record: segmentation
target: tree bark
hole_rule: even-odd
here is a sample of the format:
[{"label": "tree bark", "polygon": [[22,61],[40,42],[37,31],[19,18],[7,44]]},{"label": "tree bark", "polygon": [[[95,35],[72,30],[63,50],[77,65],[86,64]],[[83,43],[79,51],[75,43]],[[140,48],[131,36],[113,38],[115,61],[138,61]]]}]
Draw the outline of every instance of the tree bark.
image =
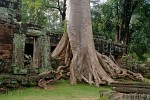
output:
[{"label": "tree bark", "polygon": [[143,77],[139,74],[131,73],[124,69],[122,69],[118,66],[108,57],[99,53],[95,50],[95,47],[93,39],[92,26],[91,22],[90,5],[90,1],[88,0],[67,0],[67,17],[66,15],[67,21],[67,33],[65,33],[56,48],[52,54],[52,57],[60,59],[64,61],[66,66],[70,68],[70,80],[71,84],[75,84],[79,81],[84,81],[90,84],[93,84],[97,86],[100,84],[110,83],[114,81],[113,78],[127,76],[132,76],[128,78],[133,78],[134,76],[134,79],[143,80]]}]

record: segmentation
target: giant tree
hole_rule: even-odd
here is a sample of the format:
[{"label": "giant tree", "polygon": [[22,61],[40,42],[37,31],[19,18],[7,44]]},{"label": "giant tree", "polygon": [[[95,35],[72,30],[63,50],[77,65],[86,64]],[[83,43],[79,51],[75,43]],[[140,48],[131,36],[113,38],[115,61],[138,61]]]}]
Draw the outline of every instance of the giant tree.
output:
[{"label": "giant tree", "polygon": [[97,87],[100,84],[114,82],[113,78],[120,77],[127,77],[133,79],[143,80],[143,78],[141,74],[137,74],[127,70],[121,68],[117,65],[108,57],[97,52],[95,49],[93,38],[91,21],[90,6],[90,1],[88,0],[67,0],[67,19],[66,17],[67,28],[55,50],[53,51],[52,56],[52,57],[57,58],[64,61],[65,66],[60,68],[69,68],[70,72],[70,80],[71,84],[75,84],[79,81],[84,81],[90,84],[95,84]]}]

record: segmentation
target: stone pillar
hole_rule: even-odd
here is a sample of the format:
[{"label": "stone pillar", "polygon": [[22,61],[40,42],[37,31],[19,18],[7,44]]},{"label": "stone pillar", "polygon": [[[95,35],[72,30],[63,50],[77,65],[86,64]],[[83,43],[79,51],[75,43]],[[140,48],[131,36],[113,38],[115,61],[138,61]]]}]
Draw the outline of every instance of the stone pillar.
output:
[{"label": "stone pillar", "polygon": [[46,35],[42,36],[39,37],[40,42],[39,40],[40,44],[40,72],[41,72],[52,69],[50,61],[50,37]]},{"label": "stone pillar", "polygon": [[25,34],[16,34],[18,33],[14,34],[13,45],[13,64],[16,64],[14,65],[20,68],[23,68],[24,66],[24,55],[25,41],[25,37],[26,39]]}]

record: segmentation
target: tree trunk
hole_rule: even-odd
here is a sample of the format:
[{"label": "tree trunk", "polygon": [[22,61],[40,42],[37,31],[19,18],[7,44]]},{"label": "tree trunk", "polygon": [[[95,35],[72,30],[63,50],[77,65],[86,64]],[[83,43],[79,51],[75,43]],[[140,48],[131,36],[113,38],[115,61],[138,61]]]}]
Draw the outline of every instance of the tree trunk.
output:
[{"label": "tree trunk", "polygon": [[139,3],[139,1],[134,0],[136,1],[130,0],[124,0],[123,6],[122,10],[123,8],[122,12],[123,10],[121,20],[121,24],[119,30],[120,28],[119,32],[119,36],[118,34],[119,38],[119,42],[121,43],[122,42],[126,45],[130,44],[129,43],[130,38],[131,36],[130,29],[129,28],[131,27],[129,27],[132,15],[135,9]]},{"label": "tree trunk", "polygon": [[63,7],[61,17],[62,15],[62,21],[65,21],[66,15],[66,1],[68,0],[64,0],[63,3]]},{"label": "tree trunk", "polygon": [[110,83],[114,81],[113,78],[118,77],[128,77],[134,79],[142,80],[143,78],[140,74],[136,74],[121,68],[116,65],[111,59],[106,56],[99,53],[95,50],[95,47],[93,39],[92,28],[91,20],[90,7],[90,0],[67,0],[67,17],[66,15],[67,21],[67,33],[65,33],[56,48],[52,54],[52,57],[60,59],[64,61],[66,66],[70,68],[70,80],[71,84],[75,84],[79,81],[84,81],[90,84],[94,84],[99,87],[99,84]]}]

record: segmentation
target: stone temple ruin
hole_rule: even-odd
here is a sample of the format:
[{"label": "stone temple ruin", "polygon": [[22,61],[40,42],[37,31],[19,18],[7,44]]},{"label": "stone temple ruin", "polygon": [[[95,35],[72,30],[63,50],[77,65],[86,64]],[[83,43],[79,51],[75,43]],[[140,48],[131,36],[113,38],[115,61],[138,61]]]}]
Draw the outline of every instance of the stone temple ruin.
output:
[{"label": "stone temple ruin", "polygon": [[[39,73],[45,70],[47,70],[51,69],[50,60],[50,56],[51,50],[53,51],[56,46],[61,38],[62,34],[55,34],[48,32],[43,28],[37,25],[29,24],[25,24],[21,23],[20,11],[20,7],[21,3],[20,0],[1,0],[0,3],[1,7],[0,8],[0,67],[1,65],[0,70],[2,72],[12,72],[15,74],[26,74],[31,71],[31,72],[34,71],[35,73]],[[94,39],[96,47],[97,50],[102,53],[108,55],[113,55],[116,59],[120,56],[122,56],[125,52],[126,47],[122,45],[108,41],[98,37],[95,37]]]},{"label": "stone temple ruin", "polygon": [[[39,80],[38,74],[49,70],[52,69],[51,62],[51,57],[50,55],[58,43],[62,35],[63,34],[56,34],[49,32],[43,28],[37,25],[21,23],[20,9],[21,5],[21,0],[1,0],[0,3],[0,88],[4,86],[6,87],[15,88],[19,87],[20,85],[31,86],[36,85]],[[111,56],[114,61],[118,61],[119,63],[119,59],[125,52],[126,54],[126,46],[116,43],[111,42],[113,41],[108,41],[99,37],[94,36],[94,38],[96,49],[100,52],[109,56]]]},{"label": "stone temple ruin", "polygon": [[[4,0],[0,1],[1,6],[0,9],[0,55],[0,65],[4,67],[1,67],[1,71],[9,72],[13,72],[15,74],[26,74],[32,70],[33,72],[33,69],[38,73],[43,70],[43,71],[47,69],[49,70],[51,68],[47,68],[50,66],[50,38],[51,37],[47,36],[46,30],[45,30],[38,26],[30,24],[20,24],[20,13],[19,13],[21,2],[18,0]],[[8,65],[6,68],[6,64]]]},{"label": "stone temple ruin", "polygon": [[1,0],[0,3],[0,88],[3,87],[16,88],[20,86],[21,85],[31,86],[32,85],[37,85],[37,83],[39,79],[38,74],[40,73],[51,69],[50,60],[50,37],[47,33],[45,29],[36,25],[29,24],[25,24],[21,23],[20,9],[21,5],[21,0]]},{"label": "stone temple ruin", "polygon": [[[13,57],[14,61],[13,62],[14,66],[13,67],[17,69],[24,69],[25,73],[23,72],[24,74],[26,74],[31,71],[33,73],[32,71],[36,72],[34,73],[39,73],[44,71],[49,70],[51,69],[50,60],[50,38],[47,34],[45,30],[35,25],[29,24],[25,24],[21,26],[21,33],[17,34],[19,33],[14,34],[13,45]],[[21,71],[13,70],[17,72],[15,73],[20,73],[20,74],[22,73]]]},{"label": "stone temple ruin", "polygon": [[[52,69],[51,60],[51,51],[53,51],[58,43],[62,35],[63,34],[57,34],[49,32],[43,28],[37,25],[21,23],[20,9],[21,5],[21,0],[1,0],[0,3],[0,93],[4,92],[8,92],[6,88],[17,88],[21,86],[33,86],[37,85],[40,79],[39,74],[40,73],[47,71]],[[137,91],[141,93],[141,91],[145,91],[145,94],[136,94],[134,95],[122,94],[116,95],[116,92],[112,93],[113,94],[108,93],[108,94],[103,93],[101,94],[102,96],[113,97],[115,93],[117,99],[116,100],[146,100],[150,98],[150,96],[145,95],[150,93],[150,86],[146,84],[147,85],[136,83],[138,84],[120,83],[113,83],[109,85],[114,88],[115,91],[122,93],[137,93]],[[94,39],[96,49],[101,53],[110,56],[112,60],[116,61],[119,65],[119,61],[122,55],[126,54],[126,46],[116,43],[115,43],[110,40],[106,40],[102,38],[95,36]],[[53,74],[49,76],[47,76],[49,79],[54,78]],[[137,97],[137,95],[139,99],[132,99],[136,97]],[[142,98],[147,98],[145,99],[141,99]]]}]

